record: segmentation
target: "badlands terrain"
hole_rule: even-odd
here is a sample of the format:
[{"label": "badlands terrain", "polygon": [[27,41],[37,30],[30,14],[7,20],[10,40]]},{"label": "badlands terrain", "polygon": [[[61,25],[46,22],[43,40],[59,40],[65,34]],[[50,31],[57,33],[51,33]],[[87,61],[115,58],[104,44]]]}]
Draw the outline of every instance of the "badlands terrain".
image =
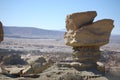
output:
[{"label": "badlands terrain", "polygon": [[[63,38],[64,32],[65,31],[56,31],[42,30],[44,34],[40,34],[39,31],[38,29],[34,28],[26,28],[20,29],[13,27],[13,29],[6,27],[4,27],[5,34],[4,41],[3,40],[0,44],[0,54],[2,55],[4,55],[0,57],[0,63],[2,64],[9,69],[11,69],[12,68],[14,72],[18,70],[18,68],[14,68],[14,70],[12,67],[22,67],[23,68],[29,66],[29,64],[33,63],[37,58],[41,57],[41,56],[46,58],[52,60],[54,63],[45,70],[40,73],[39,72],[39,77],[35,78],[25,77],[9,76],[11,75],[2,74],[2,70],[0,70],[0,80],[64,80],[77,80],[82,79],[80,80],[86,80],[88,79],[83,79],[85,73],[85,75],[88,74],[94,75],[93,73],[89,73],[84,71],[83,72],[79,72],[76,70],[72,68],[62,68],[58,66],[57,63],[59,63],[61,61],[67,60],[71,60],[72,58],[72,51],[73,53],[72,47],[66,46]],[[105,75],[106,76],[111,80],[119,80],[120,78],[120,35],[113,35],[110,37],[110,41],[109,44],[106,45],[101,47],[100,49],[102,54],[101,53],[101,57],[100,61],[104,63],[105,65],[106,70]],[[107,80],[103,77],[99,78],[102,80]],[[10,58],[4,58],[5,55],[6,56]],[[95,79],[89,79],[92,80],[97,80],[97,78]],[[28,31],[28,34],[26,34],[26,31]],[[83,75],[83,76],[79,76],[79,74],[82,75]],[[19,32],[14,32],[17,31],[20,30]],[[39,35],[36,36],[36,34],[39,34]],[[56,66],[57,65],[57,68]]]},{"label": "badlands terrain", "polygon": [[[14,54],[18,54],[22,57],[21,58],[30,62],[31,61],[33,61],[40,56],[43,56],[52,60],[55,62],[59,62],[59,61],[71,59],[72,54],[72,47],[70,47],[66,46],[63,39],[57,39],[59,38],[54,39],[48,38],[50,39],[35,39],[19,38],[9,37],[5,37],[3,42],[1,42],[0,49],[0,53],[5,55]],[[100,48],[102,52],[100,53],[102,53],[101,57],[101,61],[105,63],[106,69],[106,75],[109,75],[110,78],[114,78],[110,80],[119,80],[120,66],[120,36],[116,35],[117,36],[111,36],[110,41],[110,43]],[[27,78],[21,77],[15,78],[11,77],[1,74],[0,75],[0,80],[33,80],[33,78]],[[37,80],[41,80],[46,74],[49,78],[50,74],[44,73],[45,72],[41,73],[39,78],[34,78]],[[66,71],[64,72],[68,72],[70,71],[69,69],[65,69]],[[21,64],[17,63],[13,65],[19,65]],[[72,69],[70,74],[73,74],[74,70],[72,72]],[[56,73],[52,74],[54,75],[51,74],[51,76],[55,75]],[[54,65],[53,67],[49,67],[51,68],[54,69]],[[65,74],[67,73],[62,72]],[[48,70],[49,72],[49,69]],[[56,70],[57,72],[57,69]],[[59,71],[58,73],[59,74]],[[110,73],[107,73],[108,72]]]}]

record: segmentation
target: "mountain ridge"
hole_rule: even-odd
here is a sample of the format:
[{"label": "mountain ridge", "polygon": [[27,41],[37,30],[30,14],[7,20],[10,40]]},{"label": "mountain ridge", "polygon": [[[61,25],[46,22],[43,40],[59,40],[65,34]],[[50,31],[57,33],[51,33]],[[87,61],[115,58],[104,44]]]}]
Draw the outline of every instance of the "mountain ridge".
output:
[{"label": "mountain ridge", "polygon": [[24,38],[59,38],[63,37],[64,33],[64,31],[53,30],[49,30],[37,28],[31,27],[24,27],[10,26],[4,26],[4,29],[5,37],[11,37]]},{"label": "mountain ridge", "polygon": [[[24,27],[10,26],[4,26],[3,28],[4,30],[4,34],[5,32],[4,36],[7,37],[22,38],[32,38],[30,39],[34,38],[41,39],[41,38],[48,39],[63,39],[64,37],[64,35],[65,31],[63,30],[51,30],[38,28],[32,27]],[[116,35],[112,34],[110,38],[111,41],[115,43],[118,42],[120,43],[119,39],[120,41],[120,35]]]}]

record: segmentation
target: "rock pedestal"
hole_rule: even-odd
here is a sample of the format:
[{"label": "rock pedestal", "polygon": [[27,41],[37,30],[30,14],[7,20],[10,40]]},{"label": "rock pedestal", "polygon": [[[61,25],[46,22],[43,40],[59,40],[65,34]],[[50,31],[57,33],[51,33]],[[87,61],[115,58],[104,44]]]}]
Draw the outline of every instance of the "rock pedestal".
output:
[{"label": "rock pedestal", "polygon": [[74,53],[73,51],[73,56],[74,60],[79,62],[86,63],[84,62],[91,63],[95,63],[99,60],[100,54],[99,47],[93,46],[84,46],[86,47],[82,46],[84,47],[73,47]]},{"label": "rock pedestal", "polygon": [[[100,49],[99,51],[100,46],[107,44],[109,41],[110,33],[111,33],[113,26],[114,28],[113,21],[114,20],[109,19],[105,19],[99,20],[95,22],[93,22],[94,19],[97,15],[96,11],[87,11],[89,12],[74,13],[67,16],[66,21],[66,25],[67,31],[64,36],[65,41],[66,45],[71,46],[72,46],[74,51],[73,54],[73,58],[75,62],[78,62],[82,64],[77,68],[83,69],[87,69],[96,68],[98,67],[100,70],[100,66],[104,67],[102,66],[104,65],[99,65],[99,61],[100,57]],[[97,63],[97,61],[98,63],[99,67],[98,65],[97,67]]]}]

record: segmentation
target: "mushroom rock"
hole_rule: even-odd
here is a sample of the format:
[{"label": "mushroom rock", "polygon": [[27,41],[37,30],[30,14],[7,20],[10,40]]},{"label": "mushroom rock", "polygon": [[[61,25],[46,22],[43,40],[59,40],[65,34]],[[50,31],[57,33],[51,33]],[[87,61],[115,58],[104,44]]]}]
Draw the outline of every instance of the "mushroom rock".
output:
[{"label": "mushroom rock", "polygon": [[95,22],[93,22],[94,19],[97,15],[96,11],[87,11],[89,12],[74,13],[67,16],[66,21],[66,25],[67,31],[64,36],[65,41],[66,45],[73,47],[74,52],[73,53],[73,58],[74,60],[83,64],[82,67],[84,66],[84,69],[91,68],[95,68],[97,64],[97,62],[100,58],[100,49],[99,51],[100,46],[107,44],[109,41],[110,34],[114,26],[113,23],[114,21],[110,19],[105,19],[99,20]]},{"label": "mushroom rock", "polygon": [[80,46],[101,46],[108,43],[109,41],[110,33],[114,25],[113,24],[113,20],[107,19],[102,19],[104,20],[100,20],[93,23],[89,25],[83,26],[75,31],[76,32],[72,32],[72,34],[69,30],[65,35],[66,43],[67,45],[75,47]]}]

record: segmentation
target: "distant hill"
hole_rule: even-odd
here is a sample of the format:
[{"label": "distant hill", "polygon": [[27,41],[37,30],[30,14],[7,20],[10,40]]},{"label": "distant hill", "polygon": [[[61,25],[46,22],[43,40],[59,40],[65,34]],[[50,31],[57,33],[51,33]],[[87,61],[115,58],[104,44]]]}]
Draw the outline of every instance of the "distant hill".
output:
[{"label": "distant hill", "polygon": [[120,35],[111,35],[110,39],[110,43],[115,43],[120,45]]},{"label": "distant hill", "polygon": [[4,26],[4,29],[5,37],[10,37],[23,38],[63,38],[64,32],[65,31],[60,31],[50,30],[42,29],[30,27],[20,27],[8,26]]},{"label": "distant hill", "polygon": [[[22,27],[8,26],[4,26],[4,29],[5,37],[9,37],[20,38],[37,38],[52,39],[63,39],[64,37],[64,35],[65,29],[63,29],[59,31],[53,30],[49,30],[37,28],[29,27]],[[111,35],[110,39],[110,43],[120,43],[120,35]]]}]

